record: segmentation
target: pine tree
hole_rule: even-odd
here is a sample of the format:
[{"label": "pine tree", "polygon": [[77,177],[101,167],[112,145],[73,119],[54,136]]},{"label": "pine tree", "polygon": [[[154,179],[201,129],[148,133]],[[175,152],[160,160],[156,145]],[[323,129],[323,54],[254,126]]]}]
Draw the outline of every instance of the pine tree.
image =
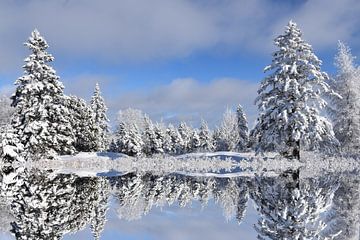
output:
[{"label": "pine tree", "polygon": [[68,110],[64,105],[64,101],[63,86],[58,77],[54,69],[48,64],[54,60],[51,54],[47,53],[48,44],[38,31],[34,30],[25,45],[30,49],[32,53],[29,57],[25,59],[25,64],[24,66],[25,74],[15,81],[16,86],[16,90],[12,97],[12,104],[15,108],[15,112],[12,118],[12,126],[24,147],[24,150],[28,156],[52,157],[58,154],[69,154],[74,152],[73,143],[74,138],[68,118],[69,114]]},{"label": "pine tree", "polygon": [[66,105],[70,112],[70,121],[73,132],[75,137],[74,146],[77,151],[88,152],[97,151],[98,149],[97,140],[98,134],[98,127],[95,121],[95,114],[91,108],[87,104],[84,100],[78,97],[74,96],[67,97]]},{"label": "pine tree", "polygon": [[121,122],[120,122],[117,130],[115,136],[115,142],[112,147],[113,151],[122,153],[126,154],[130,156],[139,156],[142,154],[143,144],[144,144],[138,129],[136,125],[134,124],[127,127],[125,123]]},{"label": "pine tree", "polygon": [[198,129],[193,129],[191,137],[191,152],[195,152],[199,151],[200,147],[200,139],[199,134],[197,130]]},{"label": "pine tree", "polygon": [[93,219],[92,217],[91,224],[91,229],[95,240],[99,240],[101,235],[101,233],[104,229],[106,221],[106,213],[108,209],[108,202],[110,194],[110,188],[108,180],[104,178],[99,178],[98,181],[98,186],[97,190],[98,199],[94,208]]},{"label": "pine tree", "polygon": [[337,144],[332,128],[331,123],[325,118],[320,115],[320,109],[326,106],[326,101],[322,99],[321,93],[331,92],[329,86],[326,82],[328,75],[320,70],[321,61],[315,56],[310,45],[303,40],[301,31],[294,22],[290,21],[287,26],[284,35],[278,36],[275,40],[275,44],[279,49],[273,55],[272,65],[265,67],[265,72],[272,70],[274,71],[262,81],[258,93],[256,100],[260,113],[255,127],[252,133],[257,142],[256,147],[256,152],[274,151],[278,151],[284,155],[293,158],[300,158],[300,148],[311,149],[316,149],[323,147],[328,149]]},{"label": "pine tree", "polygon": [[2,130],[6,128],[6,126],[10,125],[12,115],[14,110],[11,106],[11,103],[9,98],[0,96],[0,132],[1,134]]},{"label": "pine tree", "polygon": [[10,164],[16,161],[21,162],[25,161],[24,160],[23,155],[23,149],[24,147],[19,138],[16,134],[13,128],[9,127],[6,127],[1,134],[0,151],[0,159],[3,164]]},{"label": "pine tree", "polygon": [[243,110],[242,106],[239,104],[237,110],[237,120],[239,135],[239,140],[238,145],[237,147],[239,151],[243,151],[247,150],[249,143],[249,133],[248,124],[245,113]]},{"label": "pine tree", "polygon": [[144,125],[144,130],[142,134],[142,138],[144,142],[144,144],[143,153],[148,156],[150,156],[156,152],[156,146],[157,142],[154,125],[148,116],[145,116],[144,119],[145,124]]},{"label": "pine tree", "polygon": [[156,123],[154,127],[155,138],[154,147],[154,153],[156,154],[160,154],[164,153],[164,147],[165,131],[164,133],[163,128],[160,124]]},{"label": "pine tree", "polygon": [[191,139],[192,131],[191,127],[190,127],[184,122],[182,122],[179,124],[178,131],[182,139],[181,153],[187,153],[191,152]]},{"label": "pine tree", "polygon": [[354,63],[354,57],[351,55],[350,48],[341,42],[338,43],[338,52],[335,58],[335,64],[338,69],[338,73],[331,85],[334,90],[342,96],[341,98],[336,96],[330,98],[332,106],[329,110],[334,126],[335,135],[341,145],[342,151],[353,152],[360,152],[360,70]]},{"label": "pine tree", "polygon": [[109,132],[109,128],[108,123],[109,121],[106,114],[107,108],[105,104],[105,102],[101,94],[100,88],[98,83],[96,83],[95,90],[90,102],[91,106],[92,109],[95,115],[95,123],[97,127],[96,136],[96,147],[95,151],[103,151],[107,149],[109,142],[108,136]]},{"label": "pine tree", "polygon": [[299,176],[299,171],[294,171],[290,170],[275,178],[255,177],[254,182],[254,187],[251,193],[251,197],[257,207],[260,217],[255,227],[258,234],[258,239],[268,239],[279,240],[294,239],[298,240],[303,239],[334,239],[329,236],[326,236],[323,231],[326,227],[326,223],[322,222],[322,214],[330,209],[337,186],[333,180],[325,178],[321,179],[308,179],[300,181]]},{"label": "pine tree", "polygon": [[211,152],[214,151],[214,145],[212,136],[207,124],[203,119],[201,122],[201,125],[199,131],[200,150],[207,152]]},{"label": "pine tree", "polygon": [[179,133],[177,128],[170,124],[168,127],[167,132],[167,133],[170,137],[171,141],[171,149],[170,153],[173,154],[181,154],[182,151],[183,141],[181,137],[180,133]]}]

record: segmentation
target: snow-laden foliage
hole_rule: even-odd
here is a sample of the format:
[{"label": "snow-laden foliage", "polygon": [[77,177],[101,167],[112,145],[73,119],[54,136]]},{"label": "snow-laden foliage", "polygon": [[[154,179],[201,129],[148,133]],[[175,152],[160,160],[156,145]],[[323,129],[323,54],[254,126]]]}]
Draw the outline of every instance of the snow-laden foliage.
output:
[{"label": "snow-laden foliage", "polygon": [[330,92],[329,86],[326,82],[328,79],[328,75],[320,70],[321,62],[315,55],[310,45],[303,40],[301,31],[294,22],[290,21],[287,26],[284,34],[279,36],[275,40],[275,44],[279,49],[273,53],[272,64],[265,68],[265,72],[272,71],[261,83],[256,100],[257,105],[260,112],[256,125],[252,132],[256,140],[256,152],[277,151],[287,156],[299,158],[299,149],[305,149],[334,148],[337,144],[331,124],[326,118],[320,115],[320,110],[327,105],[326,101],[322,98],[322,93],[326,93]]},{"label": "snow-laden foliage", "polygon": [[360,152],[360,69],[354,63],[354,58],[350,52],[350,48],[341,42],[338,43],[338,52],[335,58],[335,64],[338,70],[338,74],[332,82],[331,86],[335,91],[341,95],[341,97],[334,96],[330,98],[332,105],[328,108],[334,127],[335,135],[341,145],[341,149],[345,152]]},{"label": "snow-laden foliage", "polygon": [[214,134],[215,142],[217,151],[236,151],[239,141],[239,134],[238,121],[236,113],[232,111],[232,110],[228,108],[225,112],[223,116],[223,119],[221,124],[217,130],[216,134]]},{"label": "snow-laden foliage", "polygon": [[340,183],[339,187],[335,193],[331,210],[326,216],[326,220],[329,224],[325,230],[328,236],[329,235],[337,234],[336,240],[355,240],[359,239],[360,233],[360,217],[360,180],[359,175],[345,173],[338,178]]},{"label": "snow-laden foliage", "polygon": [[239,104],[237,108],[237,123],[239,134],[239,140],[237,148],[240,151],[246,151],[249,145],[249,131],[248,124],[247,120],[246,115],[241,105]]},{"label": "snow-laden foliage", "polygon": [[12,106],[11,108],[11,102],[9,98],[4,96],[0,96],[0,134],[4,128],[8,125],[10,125],[12,115],[14,110]]},{"label": "snow-laden foliage", "polygon": [[168,152],[167,150],[167,153],[172,154],[181,154],[182,150],[182,146],[184,145],[183,140],[181,136],[176,127],[175,127],[171,124],[170,123],[166,131],[168,136],[170,137],[170,141],[172,141],[169,144],[170,147]]},{"label": "snow-laden foliage", "polygon": [[25,45],[29,48],[32,53],[25,60],[24,71],[24,75],[15,81],[16,89],[12,97],[12,106],[16,107],[12,119],[12,126],[14,129],[14,133],[19,139],[24,146],[24,150],[28,156],[40,156],[53,157],[58,154],[74,153],[73,142],[74,137],[69,120],[69,110],[64,106],[65,98],[63,92],[63,86],[58,77],[55,71],[48,63],[52,62],[55,59],[45,50],[49,47],[47,43],[37,30],[34,30]]},{"label": "snow-laden foliage", "polygon": [[207,152],[211,152],[215,150],[214,142],[212,136],[212,134],[208,127],[207,122],[206,123],[203,119],[199,130],[199,143],[200,141],[199,151]]},{"label": "snow-laden foliage", "polygon": [[98,143],[98,127],[96,123],[94,111],[86,104],[85,100],[75,96],[70,96],[66,98],[66,105],[70,113],[70,122],[72,130],[74,134],[74,140],[75,138],[74,144],[75,150],[81,152],[85,152],[98,151]]},{"label": "snow-laden foliage", "polygon": [[138,109],[128,108],[124,110],[120,110],[118,113],[117,120],[118,123],[123,122],[127,128],[127,126],[130,126],[133,124],[136,124],[141,132],[144,130],[147,124],[146,123],[146,118],[148,118],[149,117],[140,110]]},{"label": "snow-laden foliage", "polygon": [[36,239],[41,240],[58,239],[62,239],[64,234],[78,231],[84,229],[87,225],[91,224],[94,231],[94,236],[99,236],[102,230],[104,225],[110,186],[107,179],[99,178],[80,178],[73,175],[55,174],[45,171],[34,170],[30,171],[23,168],[18,168],[0,173],[2,180],[1,185],[2,195],[5,196],[12,212],[14,220],[11,224],[11,231],[16,239]]},{"label": "snow-laden foliage", "polygon": [[140,156],[142,153],[142,151],[144,143],[141,137],[141,135],[136,125],[135,124],[129,125],[125,124],[124,122],[120,122],[118,127],[115,133],[115,136],[112,144],[111,145],[111,150],[117,152],[126,154],[130,156]]},{"label": "snow-laden foliage", "polygon": [[182,153],[187,153],[192,151],[192,139],[193,129],[184,122],[181,122],[178,127],[178,131],[180,135],[182,140],[181,143],[182,143],[181,150]]},{"label": "snow-laden foliage", "polygon": [[109,139],[109,126],[108,124],[109,120],[106,114],[107,108],[104,100],[101,94],[100,88],[98,83],[96,83],[95,90],[90,102],[91,108],[94,113],[95,123],[96,127],[95,136],[95,151],[103,151],[108,149]]},{"label": "snow-laden foliage", "polygon": [[97,191],[97,197],[98,197],[94,205],[93,216],[91,222],[91,228],[94,238],[94,240],[99,240],[102,232],[104,229],[106,221],[106,213],[108,209],[108,203],[110,195],[110,187],[109,182],[107,179],[103,178],[98,178],[97,185],[98,186]]},{"label": "snow-laden foliage", "polygon": [[10,164],[16,161],[19,162],[24,162],[24,156],[23,151],[24,147],[22,143],[20,141],[14,129],[10,127],[8,127],[2,130],[4,131],[1,133],[0,152],[0,159],[3,164]]},{"label": "snow-laden foliage", "polygon": [[118,207],[117,212],[120,219],[130,220],[129,221],[138,219],[145,215],[155,206],[160,206],[169,205],[178,202],[180,207],[184,207],[192,203],[193,200],[198,200],[205,206],[212,197],[222,206],[224,212],[224,216],[229,220],[238,214],[239,208],[241,212],[240,215],[245,211],[247,203],[247,195],[241,196],[242,189],[247,189],[247,181],[237,179],[206,177],[199,177],[187,176],[176,174],[159,175],[150,173],[138,174],[140,173],[129,173],[115,178],[114,194],[118,201]]},{"label": "snow-laden foliage", "polygon": [[322,222],[321,214],[327,212],[331,206],[333,197],[338,185],[334,180],[326,178],[318,179],[299,179],[299,171],[289,171],[284,173],[278,178],[265,178],[255,177],[253,189],[251,193],[251,197],[254,201],[261,216],[254,228],[258,233],[258,239],[274,239],[272,240],[291,239],[297,240],[304,239],[333,239],[338,233],[325,236],[326,222]]},{"label": "snow-laden foliage", "polygon": [[143,153],[148,156],[150,156],[156,153],[162,153],[163,151],[163,139],[164,137],[159,126],[154,125],[152,121],[151,121],[149,117],[145,116],[144,119],[144,129],[142,134],[142,138],[144,143],[143,148]]}]

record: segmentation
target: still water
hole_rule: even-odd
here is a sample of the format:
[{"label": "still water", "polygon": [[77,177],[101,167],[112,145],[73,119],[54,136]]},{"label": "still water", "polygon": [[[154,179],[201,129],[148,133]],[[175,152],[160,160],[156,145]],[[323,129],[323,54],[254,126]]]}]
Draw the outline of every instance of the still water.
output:
[{"label": "still water", "polygon": [[208,239],[242,239],[247,240],[258,239],[359,239],[359,171],[329,173],[325,172],[319,176],[302,176],[301,169],[277,172],[275,177],[259,173],[252,176],[193,176],[175,173],[159,174],[149,172],[143,173],[130,173],[114,176],[80,177],[73,174],[56,174],[51,171],[42,171],[35,169],[17,168],[8,168],[1,171],[1,201],[0,218],[1,230],[0,239],[85,239]]}]

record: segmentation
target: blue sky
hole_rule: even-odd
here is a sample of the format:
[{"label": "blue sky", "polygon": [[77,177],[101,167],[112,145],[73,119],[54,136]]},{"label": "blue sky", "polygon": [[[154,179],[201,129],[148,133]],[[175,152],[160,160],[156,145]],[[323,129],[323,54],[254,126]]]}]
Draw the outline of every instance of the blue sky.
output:
[{"label": "blue sky", "polygon": [[105,0],[101,1],[87,0],[41,1],[43,0],[11,1],[0,1],[0,15],[2,19],[0,26],[0,93],[9,95],[13,90],[13,83],[17,77],[21,76],[23,60],[30,52],[22,45],[33,29],[37,28],[47,40],[50,46],[49,51],[55,58],[53,65],[64,83],[67,94],[74,94],[88,99],[92,93],[95,82],[99,82],[109,107],[109,114],[113,120],[117,111],[129,107],[139,108],[157,120],[173,121],[186,120],[196,125],[200,118],[204,118],[214,125],[219,121],[226,107],[234,107],[239,103],[243,104],[251,123],[256,119],[256,109],[253,103],[259,81],[264,77],[262,70],[271,60],[271,54],[274,49],[272,39],[282,33],[287,22],[292,18],[303,31],[304,37],[313,47],[316,53],[323,62],[323,70],[334,74],[333,60],[338,39],[347,42],[355,56],[360,56],[360,19],[358,15],[360,11],[360,2],[356,0],[313,0],[309,1],[251,0],[206,0],[177,0],[173,1],[161,0]]}]

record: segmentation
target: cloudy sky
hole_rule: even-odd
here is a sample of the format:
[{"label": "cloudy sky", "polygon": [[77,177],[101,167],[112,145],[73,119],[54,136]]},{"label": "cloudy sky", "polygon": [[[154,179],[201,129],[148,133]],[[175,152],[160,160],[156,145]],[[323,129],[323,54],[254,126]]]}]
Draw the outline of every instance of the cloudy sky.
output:
[{"label": "cloudy sky", "polygon": [[139,108],[158,120],[162,118],[167,121],[187,120],[195,124],[202,116],[213,125],[217,123],[226,107],[234,107],[241,102],[248,114],[251,123],[256,118],[256,109],[253,103],[259,81],[264,77],[263,68],[270,63],[274,37],[282,33],[287,22],[292,18],[303,31],[304,37],[313,47],[316,53],[323,61],[323,70],[334,74],[333,60],[338,39],[346,42],[352,49],[353,55],[360,56],[360,1],[356,0],[287,0],[172,0],[53,0],[2,0],[0,4],[0,94],[12,94],[14,80],[21,75],[23,60],[29,53],[23,45],[33,29],[37,28],[50,44],[49,52],[55,56],[54,66],[65,85],[67,94],[75,94],[87,99],[91,96],[95,82],[99,82],[109,107],[109,113],[114,119],[115,111],[129,107]]}]

